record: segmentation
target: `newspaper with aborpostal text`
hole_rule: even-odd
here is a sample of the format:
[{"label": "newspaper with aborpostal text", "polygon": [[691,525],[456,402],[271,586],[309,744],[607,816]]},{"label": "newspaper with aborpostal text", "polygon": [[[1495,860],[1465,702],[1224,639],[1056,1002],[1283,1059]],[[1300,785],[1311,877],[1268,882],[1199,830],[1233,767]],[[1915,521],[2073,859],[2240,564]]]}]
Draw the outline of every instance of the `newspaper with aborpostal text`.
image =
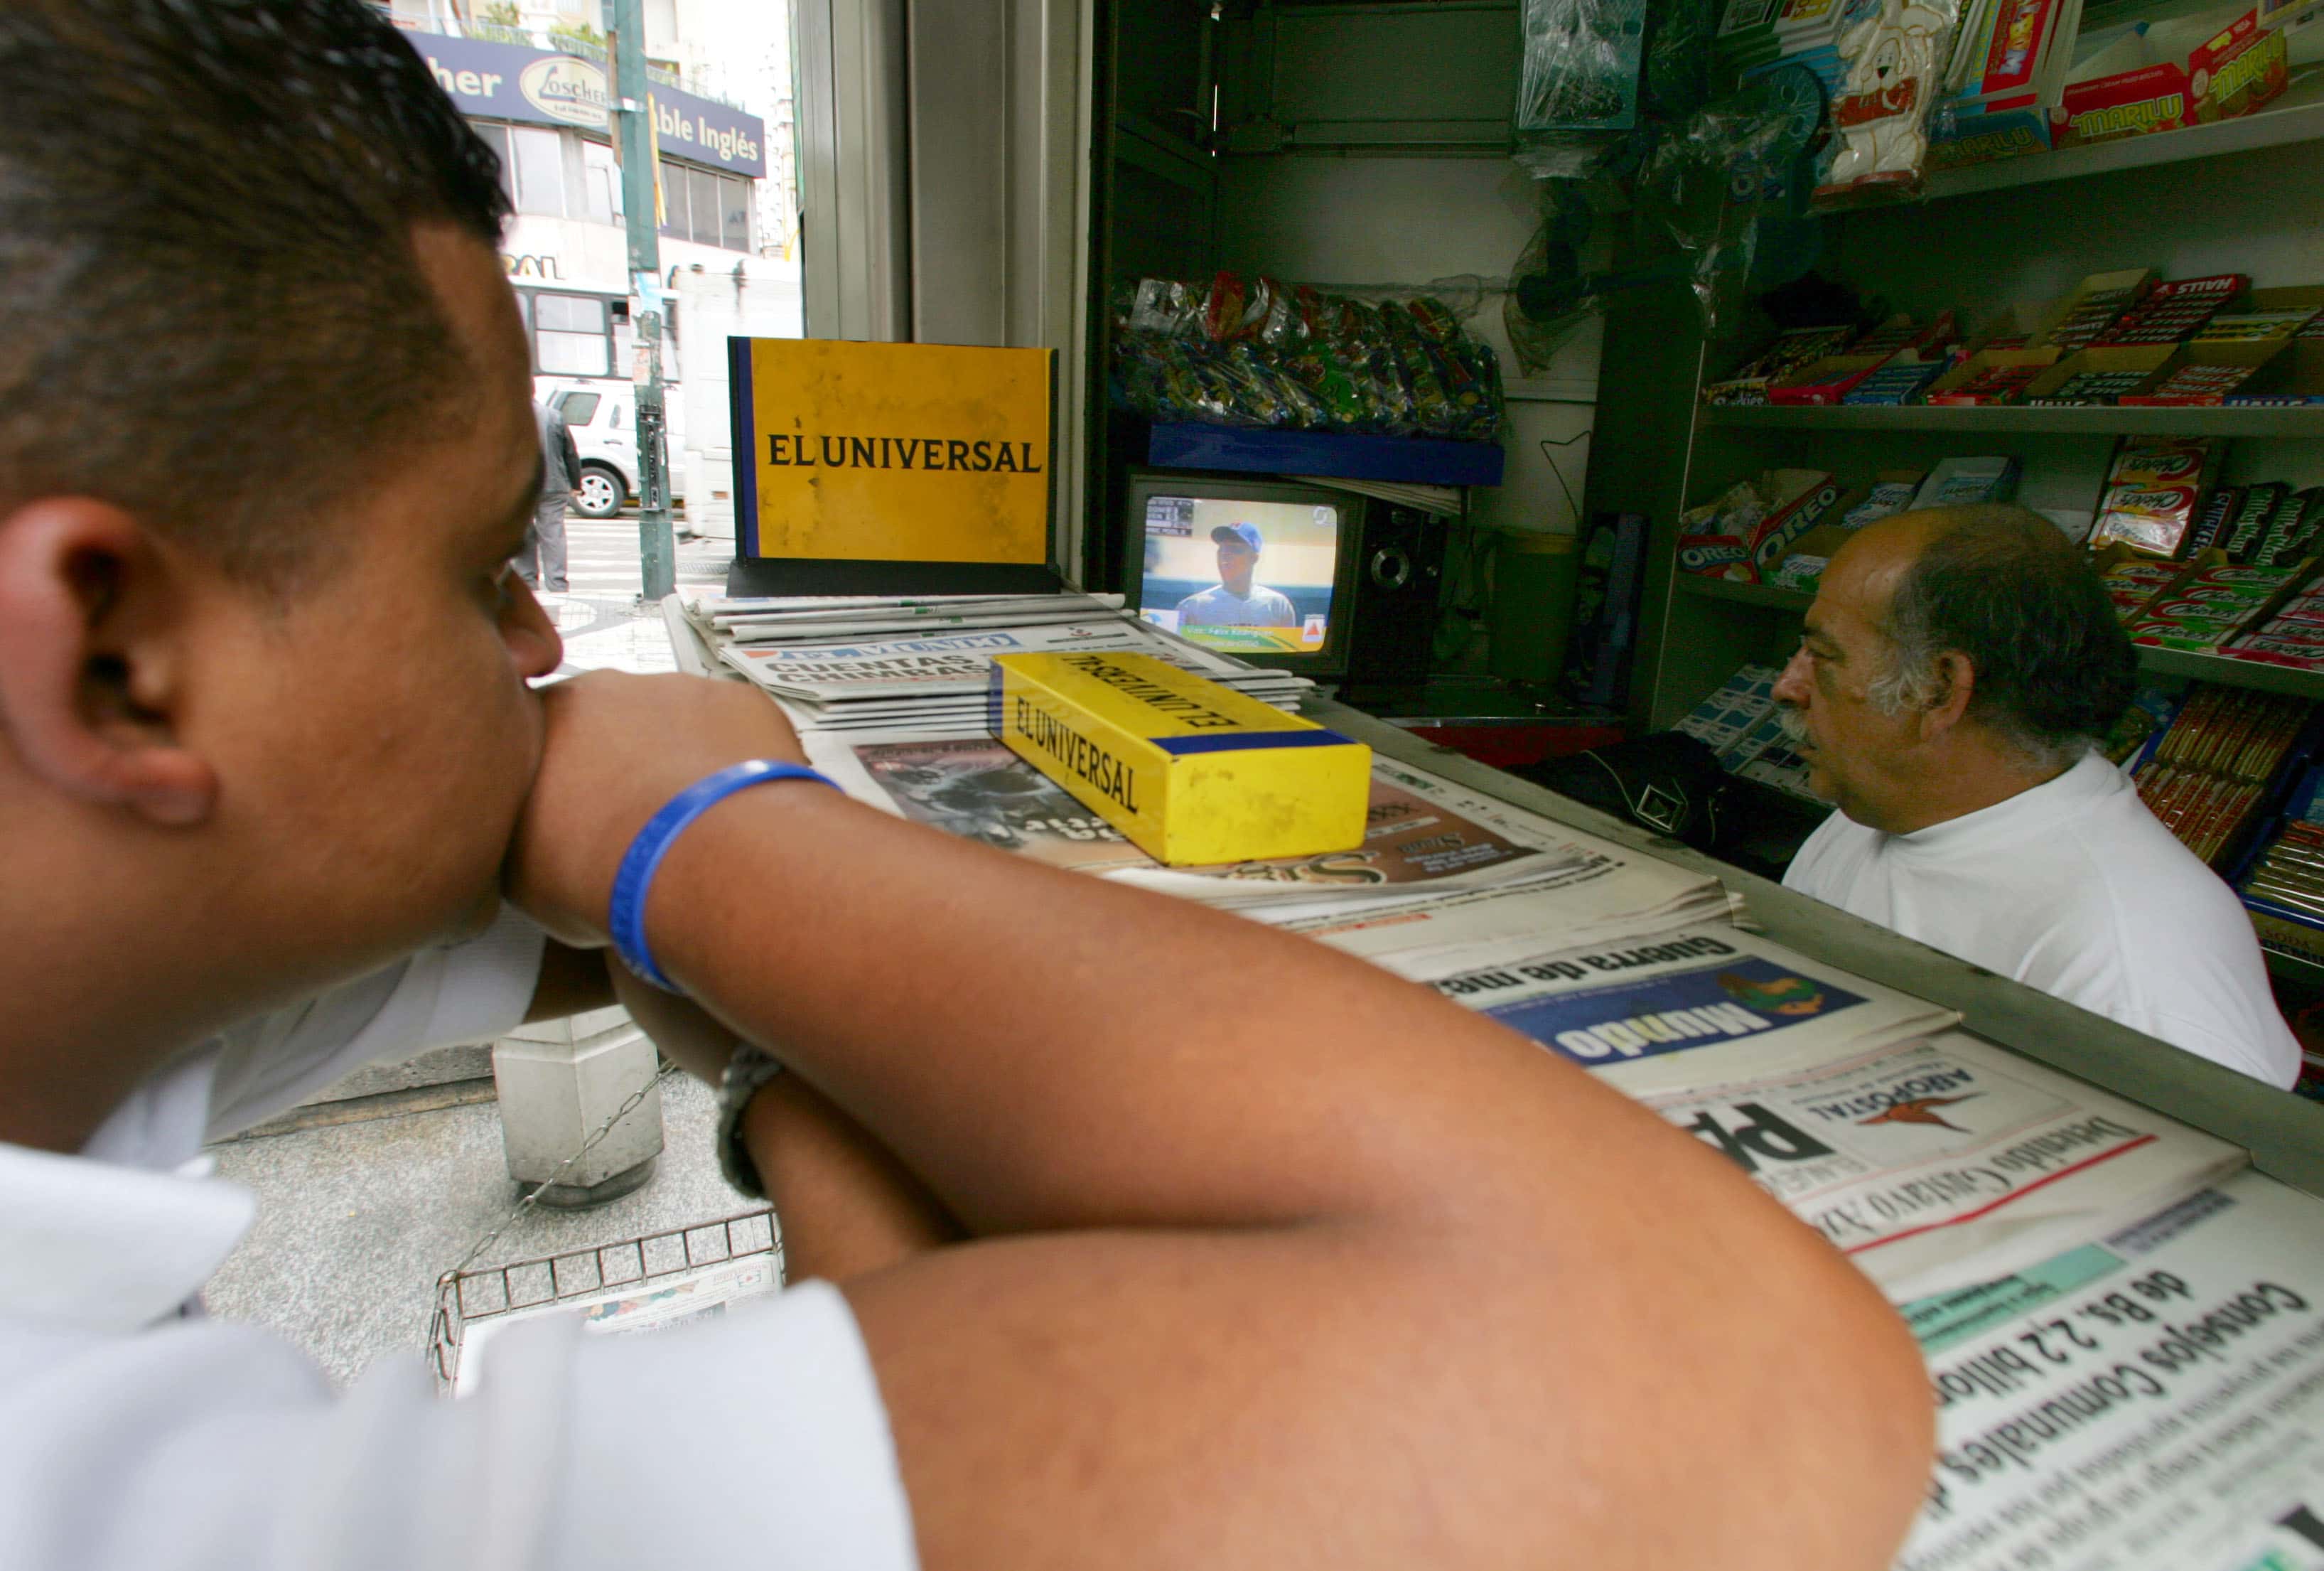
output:
[{"label": "newspaper with aborpostal text", "polygon": [[1813,1068],[1738,1079],[1644,1099],[1667,1120],[1723,1152],[1894,1296],[1917,1296],[1992,1276],[2039,1260],[2218,1181],[2246,1165],[2244,1151],[1958,1031],[1843,1057]]},{"label": "newspaper with aborpostal text", "polygon": [[2007,1270],[2220,1178],[2244,1163],[2242,1151],[1948,1028],[1958,1015],[1729,927],[1685,929],[1643,940],[1425,977],[1434,988],[1595,1074],[1723,1153],[1888,1289],[1918,1292]]}]

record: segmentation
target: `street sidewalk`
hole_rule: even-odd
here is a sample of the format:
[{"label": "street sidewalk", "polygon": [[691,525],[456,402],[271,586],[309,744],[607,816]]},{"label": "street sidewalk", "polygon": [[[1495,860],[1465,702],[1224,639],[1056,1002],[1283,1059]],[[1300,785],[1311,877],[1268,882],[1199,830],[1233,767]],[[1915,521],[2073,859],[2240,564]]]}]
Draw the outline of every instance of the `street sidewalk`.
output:
[{"label": "street sidewalk", "polygon": [[[435,1284],[504,1213],[520,1193],[505,1169],[497,1102],[486,1101],[375,1115],[279,1134],[246,1136],[212,1148],[221,1176],[254,1190],[258,1201],[257,1224],[204,1291],[212,1316],[266,1326],[309,1351],[342,1387],[379,1359],[420,1359],[436,1298]],[[534,1206],[472,1269],[541,1258],[761,1208],[725,1185],[712,1149],[715,1113],[711,1088],[682,1074],[663,1081],[664,1150],[654,1176],[641,1189],[594,1209],[563,1212]]]},{"label": "street sidewalk", "polygon": [[[540,593],[540,599],[556,620],[566,644],[566,660],[558,674],[601,669],[647,671],[676,670],[658,609],[640,605],[642,582],[636,517],[626,514],[596,522],[571,515],[567,522],[570,594]],[[734,544],[729,533],[678,542],[675,561],[677,593],[684,596],[722,593]]]}]

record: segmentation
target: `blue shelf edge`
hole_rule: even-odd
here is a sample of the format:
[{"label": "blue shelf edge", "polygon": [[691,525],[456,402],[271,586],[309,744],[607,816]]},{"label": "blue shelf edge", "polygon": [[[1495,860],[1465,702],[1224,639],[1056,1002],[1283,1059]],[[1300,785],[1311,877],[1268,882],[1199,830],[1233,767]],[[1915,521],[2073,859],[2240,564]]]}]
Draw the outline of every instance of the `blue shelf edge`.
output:
[{"label": "blue shelf edge", "polygon": [[1147,462],[1155,467],[1286,474],[1445,485],[1499,485],[1501,482],[1506,454],[1498,442],[1467,442],[1337,433],[1272,430],[1194,424],[1157,424],[1152,428]]}]

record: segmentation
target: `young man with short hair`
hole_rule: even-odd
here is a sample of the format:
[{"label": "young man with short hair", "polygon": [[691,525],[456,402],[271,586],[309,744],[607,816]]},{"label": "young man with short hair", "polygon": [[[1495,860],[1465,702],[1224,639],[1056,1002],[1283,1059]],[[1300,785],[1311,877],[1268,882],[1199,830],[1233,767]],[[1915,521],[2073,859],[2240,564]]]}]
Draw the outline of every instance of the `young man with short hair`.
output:
[{"label": "young man with short hair", "polygon": [[[511,569],[540,485],[524,336],[493,248],[505,210],[492,165],[406,42],[357,0],[21,0],[0,12],[0,1536],[13,1564],[130,1568],[756,1564],[854,1568],[1674,1565],[1868,1570],[1886,1564],[1922,1494],[1931,1441],[1926,1375],[1900,1322],[1848,1263],[1702,1145],[1493,1024],[1331,950],[1201,908],[1044,869],[874,812],[797,774],[797,738],[747,688],[688,679],[588,676],[538,694],[558,640]],[[248,1223],[247,1196],[201,1175],[200,1144],[293,1103],[367,1056],[484,1035],[618,993],[689,1067],[729,1076],[739,1174],[774,1193],[795,1264],[832,1280],[661,1337],[585,1340],[567,1323],[511,1328],[475,1397],[438,1403],[417,1359],[386,1363],[342,1400],[290,1346],[185,1307]],[[1269,978],[1231,1015],[1185,1026],[1186,986],[1228,971]],[[615,936],[660,993],[602,958]]]}]

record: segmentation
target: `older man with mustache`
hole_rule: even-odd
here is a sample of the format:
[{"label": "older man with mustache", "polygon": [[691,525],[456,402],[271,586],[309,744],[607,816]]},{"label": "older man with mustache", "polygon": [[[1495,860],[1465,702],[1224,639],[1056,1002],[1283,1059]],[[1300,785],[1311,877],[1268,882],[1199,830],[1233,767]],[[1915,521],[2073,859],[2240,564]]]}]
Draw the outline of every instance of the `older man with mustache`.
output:
[{"label": "older man with mustache", "polygon": [[2128,781],[2092,748],[2129,702],[2135,675],[2132,651],[2087,559],[2040,514],[2011,505],[1912,512],[1865,528],[1834,556],[1775,694],[1817,792],[1838,809],[1807,842],[1786,873],[1786,885],[2246,1074],[2287,1088],[2298,1077],[2301,1050],[2274,1005],[2256,937],[2232,891],[2151,816]]}]

